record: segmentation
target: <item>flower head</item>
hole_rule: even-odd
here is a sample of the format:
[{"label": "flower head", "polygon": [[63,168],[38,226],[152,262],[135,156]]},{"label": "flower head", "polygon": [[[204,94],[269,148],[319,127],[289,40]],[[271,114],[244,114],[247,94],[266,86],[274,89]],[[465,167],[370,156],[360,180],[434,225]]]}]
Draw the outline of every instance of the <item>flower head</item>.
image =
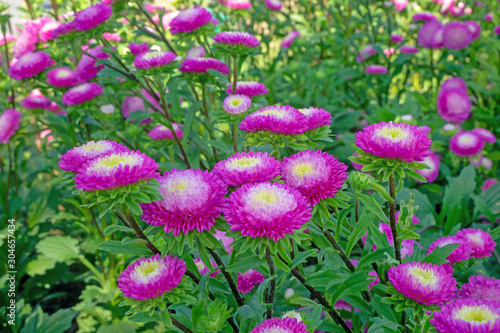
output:
[{"label": "flower head", "polygon": [[109,19],[112,13],[112,6],[101,4],[96,4],[88,7],[76,13],[73,23],[77,31],[84,31],[92,29],[100,25]]},{"label": "flower head", "polygon": [[492,143],[492,144],[496,142],[496,138],[494,134],[490,131],[486,129],[482,128],[476,128],[471,131],[474,133],[478,136],[483,140],[488,143]]},{"label": "flower head", "polygon": [[201,58],[203,58],[205,55],[205,48],[202,46],[195,46],[188,51],[187,51],[186,55],[186,59]]},{"label": "flower head", "polygon": [[467,156],[476,155],[482,150],[484,146],[484,140],[475,133],[471,131],[465,131],[456,134],[451,138],[450,143],[450,150],[457,155],[462,157]]},{"label": "flower head", "polygon": [[250,333],[308,333],[307,327],[305,323],[294,318],[287,317],[285,318],[273,318],[265,320],[264,322],[253,329]]},{"label": "flower head", "polygon": [[347,166],[339,162],[335,157],[325,152],[307,150],[290,156],[289,158],[284,158],[282,164],[281,176],[287,185],[298,190],[304,196],[308,199],[310,204],[313,205],[327,198],[333,198],[338,191],[342,188],[343,184],[347,177]]},{"label": "flower head", "polygon": [[136,261],[125,269],[117,280],[118,282],[118,287],[123,293],[125,297],[130,297],[137,300],[144,300],[157,298],[173,289],[179,285],[186,270],[186,263],[176,257],[167,254],[163,259],[159,253],[148,258],[142,258]]},{"label": "flower head", "polygon": [[[158,125],[150,131],[148,135],[150,137],[155,140],[173,140],[175,139],[171,130],[167,127],[163,125]],[[182,138],[184,133],[182,129],[181,130],[182,125],[177,123],[172,122],[172,126],[178,138],[180,139]]]},{"label": "flower head", "polygon": [[138,55],[142,53],[147,52],[149,51],[149,47],[147,42],[145,42],[141,44],[129,43],[128,47],[131,53],[135,55]]},{"label": "flower head", "polygon": [[470,44],[473,39],[472,33],[468,25],[458,21],[454,21],[446,24],[443,30],[443,44],[446,48],[458,50],[466,47]]},{"label": "flower head", "polygon": [[226,64],[219,60],[211,58],[192,58],[190,59],[186,59],[183,61],[179,71],[183,72],[192,73],[207,73],[207,69],[214,69],[225,75],[230,73],[229,67]]},{"label": "flower head", "polygon": [[268,155],[268,153],[256,152],[241,152],[235,154],[224,160],[216,164],[213,171],[229,186],[237,187],[245,184],[261,182],[271,180],[279,175],[281,167],[280,162],[273,157]]},{"label": "flower head", "polygon": [[391,33],[390,38],[392,42],[397,43],[401,43],[404,39],[404,37],[402,35],[394,33]]},{"label": "flower head", "polygon": [[51,66],[52,60],[48,54],[43,52],[31,52],[25,54],[19,58],[15,64],[10,67],[9,72],[9,76],[14,79],[19,80],[23,80],[27,78],[30,78],[35,76],[47,68]]},{"label": "flower head", "polygon": [[431,142],[426,133],[421,129],[416,126],[411,126],[404,123],[395,123],[391,121],[390,123],[382,122],[365,127],[362,131],[357,133],[355,144],[364,151],[370,154],[385,158],[403,160],[408,162],[421,161],[429,154],[429,149]]},{"label": "flower head", "polygon": [[105,59],[110,57],[110,55],[102,51],[103,45],[101,45],[91,49],[89,49],[86,51],[90,56],[84,54],[81,58],[75,70],[79,78],[80,82],[86,82],[91,79],[95,77],[98,73],[100,71],[104,68],[103,64],[95,66],[97,61],[93,58],[101,59]]},{"label": "flower head", "polygon": [[152,179],[159,175],[156,171],[159,165],[151,158],[145,154],[138,151],[116,151],[111,153],[99,156],[84,163],[75,177],[75,187],[87,191],[105,190],[117,188],[123,186],[134,184],[139,181]]},{"label": "flower head", "polygon": [[418,44],[423,47],[428,48],[439,48],[443,46],[443,28],[442,23],[436,20],[430,20],[425,23],[420,29],[418,33]]},{"label": "flower head", "polygon": [[67,34],[76,30],[76,26],[74,22],[72,21],[68,22],[63,23],[57,27],[57,28],[52,31],[51,36],[52,39],[56,39],[60,37],[62,35]]},{"label": "flower head", "polygon": [[93,99],[103,93],[103,88],[99,84],[91,82],[93,83],[86,83],[82,84],[70,89],[63,95],[62,99],[62,103],[68,105],[75,105],[83,103]]},{"label": "flower head", "polygon": [[[253,97],[253,96],[266,94],[270,91],[265,87],[265,85],[259,82],[253,81],[238,81],[237,83],[236,90],[236,94],[241,94],[245,95],[249,97]],[[234,94],[232,85],[228,85],[228,90],[225,90],[230,94]]]},{"label": "flower head", "polygon": [[204,172],[198,169],[190,169],[181,171],[173,169],[169,172],[165,172],[164,176],[158,178],[161,186],[159,192],[165,199],[146,204],[141,204],[144,213],[142,217],[147,223],[155,226],[164,225],[165,232],[173,232],[174,237],[181,233],[185,234],[196,229],[199,233],[210,229],[215,223],[215,219],[221,215],[221,209],[225,202],[224,196],[227,192],[227,187],[214,173]]},{"label": "flower head", "polygon": [[456,282],[451,273],[446,272],[443,266],[426,263],[413,262],[398,265],[390,268],[388,273],[389,281],[394,285],[395,289],[407,297],[425,305],[441,305],[452,300],[457,289]]},{"label": "flower head", "polygon": [[500,35],[500,25],[499,25],[495,27],[493,31],[495,34]]},{"label": "flower head", "polygon": [[465,24],[469,29],[471,33],[472,40],[474,40],[478,39],[481,34],[481,26],[475,21],[466,21],[462,23]]},{"label": "flower head", "polygon": [[473,299],[485,301],[493,301],[500,302],[500,280],[494,278],[486,277],[480,275],[476,276],[470,276],[468,283],[465,283],[458,291],[456,297],[458,299]]},{"label": "flower head", "polygon": [[460,230],[455,236],[463,240],[472,244],[472,251],[471,256],[475,258],[480,258],[487,257],[491,256],[495,249],[496,243],[488,232],[478,229],[469,228]]},{"label": "flower head", "polygon": [[359,63],[360,63],[366,60],[376,53],[376,52],[375,48],[371,45],[369,44],[364,47],[356,57],[356,61]]},{"label": "flower head", "polygon": [[467,91],[460,88],[442,88],[438,94],[437,105],[437,109],[438,113],[444,120],[453,122],[459,124],[465,121],[470,115],[471,107],[472,105]]},{"label": "flower head", "polygon": [[238,273],[237,278],[237,287],[240,292],[244,294],[248,293],[253,289],[255,285],[262,283],[265,279],[264,275],[263,275],[259,272],[253,269],[250,270],[244,273]]},{"label": "flower head", "polygon": [[20,104],[25,108],[30,109],[50,109],[51,105],[51,103],[50,99],[45,97],[43,95],[39,96],[33,96],[27,97],[22,100]]},{"label": "flower head", "polygon": [[299,37],[300,37],[300,32],[296,30],[292,30],[294,31],[289,32],[285,38],[283,40],[281,46],[283,48],[289,48],[292,44],[295,39]]},{"label": "flower head", "polygon": [[265,237],[277,241],[281,238],[284,238],[286,234],[292,234],[295,229],[300,229],[302,225],[308,222],[311,217],[311,207],[305,198],[296,190],[284,184],[265,182],[253,184],[245,184],[230,195],[227,205],[223,209],[226,219],[231,226],[231,230],[236,231],[240,231],[243,236],[249,236],[253,238],[260,237]]},{"label": "flower head", "polygon": [[267,131],[274,133],[277,133],[290,135],[301,134],[308,129],[308,122],[305,116],[296,109],[287,105],[288,106],[268,106],[246,116],[244,120],[240,124],[239,128],[244,131],[248,132]]},{"label": "flower head", "polygon": [[233,45],[242,45],[248,47],[256,47],[260,45],[260,43],[255,36],[249,33],[245,32],[225,31],[227,32],[221,32],[216,35],[213,39],[215,43]]},{"label": "flower head", "polygon": [[483,186],[481,189],[483,191],[485,191],[492,186],[498,183],[498,180],[494,179],[489,179],[484,181]]},{"label": "flower head", "polygon": [[250,9],[252,6],[252,2],[251,4],[250,0],[219,0],[219,2],[220,2],[227,7],[233,9]]},{"label": "flower head", "polygon": [[380,65],[370,65],[366,67],[365,71],[369,74],[385,74],[388,72],[388,68],[384,66]]},{"label": "flower head", "polygon": [[282,2],[279,0],[265,0],[265,6],[268,8],[276,11],[280,11],[282,7]]},{"label": "flower head", "polygon": [[[141,111],[154,112],[153,108],[145,108],[145,103],[143,98],[135,96],[127,96],[124,100],[122,107],[123,117],[128,118],[132,112],[137,111]],[[158,108],[162,108],[156,99],[152,96],[144,89],[142,89],[141,92],[143,95],[146,102],[151,104]],[[147,124],[151,122],[150,118],[140,121],[140,124]]]},{"label": "flower head", "polygon": [[400,52],[403,54],[415,54],[419,52],[419,51],[418,47],[414,46],[405,45],[400,48]]},{"label": "flower head", "polygon": [[441,84],[441,90],[450,89],[460,89],[466,92],[467,94],[467,86],[464,80],[460,77],[453,77],[446,80],[446,81]]},{"label": "flower head", "polygon": [[500,332],[500,303],[492,301],[483,301],[472,299],[458,299],[442,306],[439,311],[433,312],[433,317],[430,321],[436,328],[438,332],[443,333],[470,332],[484,333],[491,332]]},{"label": "flower head", "polygon": [[308,121],[308,130],[313,130],[317,128],[325,126],[330,126],[332,117],[329,112],[323,109],[314,107],[307,108],[302,108],[297,110],[306,117]]},{"label": "flower head", "polygon": [[48,83],[56,87],[68,87],[73,86],[79,83],[78,76],[76,72],[67,67],[61,67],[57,68],[53,68],[47,72],[47,83]]},{"label": "flower head", "polygon": [[149,52],[144,52],[136,56],[134,60],[134,66],[142,69],[146,69],[164,66],[170,63],[175,60],[176,56],[173,52],[167,51],[161,51],[159,52],[151,51]]},{"label": "flower head", "polygon": [[429,12],[419,12],[421,13],[414,14],[412,18],[413,21],[432,21],[437,19],[435,15],[433,13]]},{"label": "flower head", "polygon": [[0,116],[0,143],[8,143],[12,135],[19,129],[19,125],[21,120],[22,113],[16,110],[12,109],[6,109]]},{"label": "flower head", "polygon": [[421,163],[425,164],[431,168],[429,169],[422,169],[416,170],[417,172],[425,178],[428,183],[431,183],[435,181],[439,174],[439,171],[440,161],[436,154],[430,150],[430,154],[426,157],[424,159]]},{"label": "flower head", "polygon": [[244,113],[249,109],[251,105],[251,101],[250,97],[240,94],[235,95],[230,95],[225,98],[223,102],[223,107],[224,111],[230,115],[240,115]]},{"label": "flower head", "polygon": [[194,31],[211,22],[212,18],[212,14],[206,9],[202,7],[196,6],[195,7],[186,9],[181,11],[178,15],[174,17],[170,23],[170,32],[173,34],[182,33],[186,33]]},{"label": "flower head", "polygon": [[430,254],[437,247],[442,247],[446,245],[453,244],[457,244],[455,243],[461,244],[457,248],[450,253],[446,259],[452,264],[456,262],[466,260],[470,258],[473,250],[472,245],[469,241],[464,241],[463,239],[456,236],[445,236],[438,239],[431,244],[428,249],[427,254]]},{"label": "flower head", "polygon": [[[198,270],[201,275],[204,275],[210,272],[209,268],[206,266],[200,258],[198,258],[193,260]],[[217,276],[220,271],[221,270],[217,270],[209,274],[210,277],[213,277]],[[211,262],[213,267],[216,267],[217,265],[213,259],[210,259]]]}]

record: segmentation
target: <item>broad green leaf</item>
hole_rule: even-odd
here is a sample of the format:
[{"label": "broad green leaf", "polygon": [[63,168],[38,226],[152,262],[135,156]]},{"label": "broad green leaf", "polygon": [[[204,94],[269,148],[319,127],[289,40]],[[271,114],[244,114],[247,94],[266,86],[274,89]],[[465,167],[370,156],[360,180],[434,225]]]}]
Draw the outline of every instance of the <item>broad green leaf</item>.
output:
[{"label": "broad green leaf", "polygon": [[41,240],[36,246],[37,251],[44,256],[53,260],[57,262],[61,262],[77,258],[79,256],[80,252],[77,239],[73,238],[69,236],[50,236]]},{"label": "broad green leaf", "polygon": [[101,250],[109,252],[113,254],[122,254],[142,256],[147,256],[151,255],[151,251],[143,244],[139,244],[134,242],[127,243],[125,246],[121,241],[108,240],[108,241],[100,243],[98,247]]},{"label": "broad green leaf", "polygon": [[424,263],[430,263],[440,265],[448,262],[446,259],[451,252],[461,245],[457,243],[451,243],[453,244],[449,244],[442,247],[437,247],[427,256],[421,261]]}]

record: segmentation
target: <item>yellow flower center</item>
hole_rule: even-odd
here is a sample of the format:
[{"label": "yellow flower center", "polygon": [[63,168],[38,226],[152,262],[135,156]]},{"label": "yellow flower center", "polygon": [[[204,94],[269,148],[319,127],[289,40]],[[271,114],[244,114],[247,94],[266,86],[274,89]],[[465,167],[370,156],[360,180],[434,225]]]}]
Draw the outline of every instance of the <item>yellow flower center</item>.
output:
[{"label": "yellow flower center", "polygon": [[266,116],[271,115],[277,117],[275,118],[283,119],[284,117],[284,113],[277,110],[267,110],[259,113],[258,115],[262,116]]},{"label": "yellow flower center", "polygon": [[432,270],[429,270],[417,267],[413,267],[409,269],[412,276],[412,277],[425,286],[429,286],[433,285],[435,286],[438,280],[437,276],[435,274]]},{"label": "yellow flower center", "polygon": [[241,98],[233,98],[230,102],[231,105],[235,107],[240,105],[242,101]]},{"label": "yellow flower center", "polygon": [[86,84],[82,84],[84,85],[81,85],[72,89],[72,91],[77,92],[83,92],[87,89],[87,85]]},{"label": "yellow flower center", "polygon": [[242,170],[247,169],[256,165],[257,165],[260,160],[258,158],[252,157],[244,157],[242,158],[237,158],[230,160],[227,166],[229,170],[233,170],[237,169],[238,170]]},{"label": "yellow flower center", "polygon": [[87,152],[100,150],[104,148],[104,145],[101,143],[89,143],[91,144],[87,144],[80,147],[84,152]]},{"label": "yellow flower center", "polygon": [[182,191],[188,188],[188,184],[185,182],[180,182],[176,185],[171,187],[170,189],[171,193],[173,193],[177,191]]},{"label": "yellow flower center", "polygon": [[143,262],[135,268],[134,274],[132,275],[135,275],[135,279],[143,283],[147,283],[154,277],[160,273],[161,266],[159,262],[157,261],[153,261],[149,262]]},{"label": "yellow flower center", "polygon": [[67,70],[61,70],[57,72],[57,77],[60,78],[65,78],[70,76],[71,74],[71,72]]},{"label": "yellow flower center", "polygon": [[392,127],[386,126],[378,131],[378,135],[395,142],[398,142],[408,137],[409,133],[403,129],[402,129],[398,127]]},{"label": "yellow flower center", "polygon": [[312,164],[307,162],[303,162],[305,163],[300,163],[294,166],[293,173],[295,176],[299,176],[303,177],[312,174],[314,171],[314,169]]},{"label": "yellow flower center", "polygon": [[265,205],[266,206],[270,204],[274,204],[278,203],[278,196],[272,191],[266,190],[268,189],[264,189],[254,194],[252,198],[252,206],[256,207],[261,207]]},{"label": "yellow flower center", "polygon": [[455,319],[461,319],[468,322],[472,323],[483,324],[487,322],[496,320],[500,316],[487,308],[478,306],[465,306],[455,313]]},{"label": "yellow flower center", "polygon": [[312,112],[312,109],[308,108],[300,108],[302,109],[298,109],[298,111],[307,116],[311,114],[312,114],[313,110]]},{"label": "yellow flower center", "polygon": [[156,52],[149,52],[143,56],[143,59],[147,60],[151,60],[155,58],[156,56],[157,58],[158,53]]}]

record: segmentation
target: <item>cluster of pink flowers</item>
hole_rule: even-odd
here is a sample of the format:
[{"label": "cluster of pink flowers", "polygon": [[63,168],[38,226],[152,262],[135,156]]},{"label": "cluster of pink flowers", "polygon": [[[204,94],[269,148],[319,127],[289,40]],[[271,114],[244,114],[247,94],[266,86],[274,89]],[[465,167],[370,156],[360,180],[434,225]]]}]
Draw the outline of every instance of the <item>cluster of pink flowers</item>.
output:
[{"label": "cluster of pink flowers", "polygon": [[65,92],[62,99],[62,103],[68,105],[75,105],[84,103],[93,99],[103,93],[103,88],[98,84],[93,82],[91,83],[84,83],[72,88]]},{"label": "cluster of pink flowers", "polygon": [[171,34],[186,33],[192,32],[199,29],[212,21],[212,15],[209,11],[202,7],[197,6],[183,10],[175,16],[169,24],[170,28]]},{"label": "cluster of pink flowers", "polygon": [[18,111],[13,109],[6,109],[0,116],[0,142],[5,144],[9,142],[13,134],[19,129],[19,125],[21,121],[22,114]]},{"label": "cluster of pink flowers", "polygon": [[463,131],[456,134],[451,138],[450,143],[450,150],[457,155],[463,157],[476,155],[480,153],[484,147],[486,143],[496,143],[496,138],[493,133],[486,129],[482,128],[477,128],[471,131]]},{"label": "cluster of pink flowers", "polygon": [[486,277],[480,275],[476,276],[471,276],[467,283],[463,284],[457,293],[456,298],[459,299],[473,299],[483,301],[493,301],[500,302],[500,280],[494,278]]},{"label": "cluster of pink flowers", "polygon": [[[13,54],[14,58],[19,58],[23,55],[35,51],[37,47],[36,43],[43,43],[56,38],[54,35],[54,31],[58,29],[60,23],[49,17],[41,17],[34,20],[25,22],[25,27],[15,40],[13,47]],[[6,35],[7,41],[14,40],[12,35]]]},{"label": "cluster of pink flowers", "polygon": [[49,54],[42,52],[31,52],[23,55],[10,67],[9,72],[9,76],[14,79],[18,80],[22,80],[33,77],[37,75],[44,70],[52,65],[52,60]]},{"label": "cluster of pink flowers", "polygon": [[413,20],[426,21],[419,30],[418,37],[418,42],[422,47],[429,48],[439,48],[443,47],[454,50],[459,50],[467,47],[481,35],[481,27],[474,21],[467,21],[463,22],[459,21],[452,21],[443,26],[441,22],[437,20],[433,14],[427,13],[419,13],[414,16]]},{"label": "cluster of pink flowers", "polygon": [[249,1],[251,0],[220,0],[218,1],[227,7],[233,9],[248,9],[252,8],[252,3]]},{"label": "cluster of pink flowers", "polygon": [[135,57],[134,62],[134,66],[141,69],[147,69],[165,66],[169,64],[174,61],[176,57],[175,53],[168,51],[162,51],[158,52],[153,51],[149,52],[145,52],[141,53]]}]

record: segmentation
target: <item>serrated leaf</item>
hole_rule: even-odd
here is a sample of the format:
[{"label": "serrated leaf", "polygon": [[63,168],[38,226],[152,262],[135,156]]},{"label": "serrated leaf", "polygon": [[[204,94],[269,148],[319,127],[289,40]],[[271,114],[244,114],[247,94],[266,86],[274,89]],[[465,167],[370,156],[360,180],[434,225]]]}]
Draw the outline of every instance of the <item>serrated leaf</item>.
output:
[{"label": "serrated leaf", "polygon": [[48,258],[50,258],[57,262],[62,262],[68,260],[74,259],[78,257],[80,253],[78,242],[76,239],[69,236],[50,236],[41,240],[36,246],[37,251],[41,254]]}]

